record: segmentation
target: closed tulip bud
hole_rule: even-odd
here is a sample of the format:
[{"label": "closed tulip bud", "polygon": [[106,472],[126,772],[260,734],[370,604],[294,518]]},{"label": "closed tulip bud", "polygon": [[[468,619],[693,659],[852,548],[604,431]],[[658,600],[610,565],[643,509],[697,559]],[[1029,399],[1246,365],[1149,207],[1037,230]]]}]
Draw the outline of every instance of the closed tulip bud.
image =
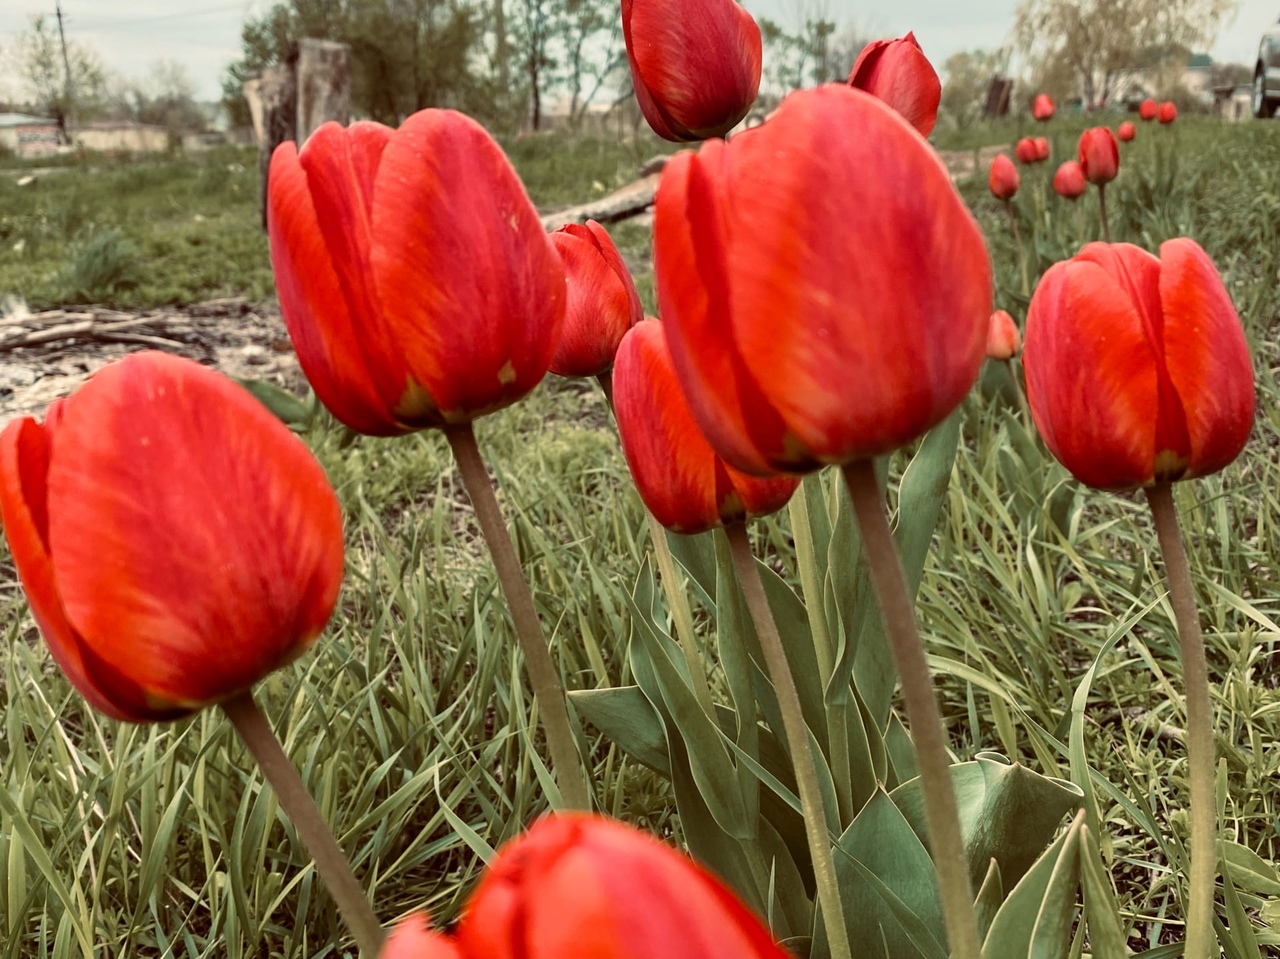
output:
[{"label": "closed tulip bud", "polygon": [[1129,142],[1134,140],[1136,136],[1136,125],[1131,121],[1124,121],[1119,126],[1117,133],[1118,140],[1124,142]]},{"label": "closed tulip bud", "polygon": [[1151,121],[1156,119],[1158,114],[1158,105],[1156,101],[1150,97],[1141,102],[1139,109],[1140,118],[1145,121]]},{"label": "closed tulip bud", "polygon": [[1039,150],[1033,137],[1024,137],[1017,141],[1015,148],[1015,154],[1019,162],[1025,165],[1029,165],[1039,161]]},{"label": "closed tulip bud", "polygon": [[936,72],[922,51],[912,32],[900,39],[876,41],[865,46],[855,62],[848,80],[849,85],[867,92],[889,104],[924,136],[928,136],[935,126],[941,95],[941,84]]},{"label": "closed tulip bud", "polygon": [[1166,125],[1171,124],[1178,118],[1178,110],[1176,104],[1171,101],[1166,101],[1161,103],[1159,107],[1158,117],[1159,123]]},{"label": "closed tulip bud", "polygon": [[1053,178],[1053,188],[1062,197],[1074,200],[1083,194],[1087,188],[1083,171],[1079,163],[1075,161],[1067,161],[1060,165]]},{"label": "closed tulip bud", "polygon": [[384,945],[378,955],[378,959],[463,959],[463,955],[454,939],[446,935],[429,930],[427,919],[423,914],[413,914],[400,922],[388,936]]},{"label": "closed tulip bud", "polygon": [[1020,177],[1016,167],[1006,154],[999,154],[993,159],[989,173],[989,185],[991,192],[998,200],[1009,200],[1017,193],[1020,183]]},{"label": "closed tulip bud", "polygon": [[679,853],[639,831],[610,820],[584,815],[556,815],[541,819],[524,835],[500,849],[470,900],[455,934],[466,959],[789,959],[764,926],[720,881]]},{"label": "closed tulip bud", "polygon": [[1255,399],[1252,365],[1240,321],[1213,263],[1194,241],[1182,237],[1163,243],[1158,258],[1130,244],[1089,244],[1070,260],[1054,264],[1043,277],[1030,303],[1023,358],[1028,398],[1035,423],[1051,452],[1084,484],[1106,489],[1123,489],[1211,474],[1231,463],[1244,446],[1252,427]]},{"label": "closed tulip bud", "polygon": [[1049,158],[1051,151],[1047,138],[1043,137],[1037,137],[1033,140],[1036,150],[1036,159],[1038,163],[1044,161]]},{"label": "closed tulip bud", "polygon": [[622,26],[636,99],[649,125],[659,136],[672,141],[690,141],[725,135],[746,115],[757,96],[762,67],[762,42],[759,27],[749,13],[734,0],[621,0]]},{"label": "closed tulip bud", "polygon": [[965,396],[981,369],[991,304],[991,268],[982,234],[935,152],[886,104],[855,89],[831,84],[789,95],[769,121],[726,142],[708,141],[698,153],[678,153],[665,168],[655,204],[655,275],[660,307],[676,372],[695,419],[717,453],[735,468],[752,474],[789,473],[876,456],[905,444],[946,417]]},{"label": "closed tulip bud", "polygon": [[322,630],[334,607],[344,570],[341,513],[323,470],[302,443],[243,388],[196,363],[146,351],[105,367],[68,399],[51,405],[43,425],[28,417],[11,421],[0,436],[0,519],[32,611],[56,663],[90,704],[113,718],[137,722],[177,718],[240,693],[305,651]]},{"label": "closed tulip bud", "polygon": [[619,343],[626,331],[643,319],[643,310],[634,282],[616,246],[605,229],[594,220],[584,225],[570,224],[551,234],[551,240],[565,265],[568,287],[568,301],[559,344],[550,365],[551,372],[568,377],[596,376],[611,369]]},{"label": "closed tulip bud", "polygon": [[1042,93],[1035,97],[1032,110],[1035,120],[1045,122],[1049,120],[1054,116],[1055,110],[1054,100],[1046,94]]},{"label": "closed tulip bud", "polygon": [[1118,175],[1119,159],[1118,145],[1113,133],[1107,127],[1094,127],[1083,132],[1079,141],[1078,152],[1078,161],[1085,179],[1091,183],[1101,186],[1114,179]]},{"label": "closed tulip bud", "polygon": [[1003,361],[1011,359],[1021,347],[1021,334],[1008,311],[998,310],[991,315],[987,341],[986,354],[989,359]]},{"label": "closed tulip bud", "polygon": [[642,501],[664,527],[678,533],[690,534],[777,511],[787,503],[799,482],[791,477],[760,478],[746,475],[724,464],[698,429],[674,373],[663,324],[651,318],[634,327],[624,338],[618,353],[613,379],[614,407],[624,454]]},{"label": "closed tulip bud", "polygon": [[370,435],[393,435],[419,428],[461,423],[509,405],[530,392],[544,377],[559,339],[566,295],[564,268],[516,174],[495,142],[478,123],[455,111],[430,109],[412,115],[397,131],[371,122],[320,126],[299,152],[292,142],[281,145],[271,159],[268,210],[271,255],[283,317],[303,369],[322,402],[348,427]]}]

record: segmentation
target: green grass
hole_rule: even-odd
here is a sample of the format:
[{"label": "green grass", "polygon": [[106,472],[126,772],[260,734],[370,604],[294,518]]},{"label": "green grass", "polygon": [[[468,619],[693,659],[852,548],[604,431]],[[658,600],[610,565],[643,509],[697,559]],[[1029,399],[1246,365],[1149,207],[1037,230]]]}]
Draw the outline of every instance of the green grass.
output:
[{"label": "green grass", "polygon": [[[306,433],[338,490],[347,517],[348,577],[338,616],[313,652],[262,685],[258,697],[373,894],[383,921],[420,907],[447,921],[478,873],[481,855],[544,809],[519,655],[477,529],[441,436],[426,433],[391,442],[349,438],[324,418]],[[1143,500],[1083,490],[1039,450],[993,368],[968,403],[963,441],[918,602],[956,754],[994,748],[1050,775],[1071,776],[1066,747],[1072,698],[1087,667],[1100,661],[1085,710],[1085,745],[1108,833],[1104,841],[1134,951],[1181,939],[1181,885],[1170,869],[1186,837],[1184,749],[1159,730],[1183,725],[1175,629]],[[3,559],[0,611],[6,642],[0,709],[0,956],[158,955],[211,957],[336,955],[342,928],[301,847],[224,721],[214,712],[172,726],[136,728],[103,720],[88,709],[55,670]],[[1220,475],[1177,489],[1209,649],[1225,836],[1273,862],[1280,858],[1280,414],[1280,124],[1223,125],[1184,117],[1171,131],[1143,124],[1110,191],[1114,236],[1150,247],[1183,232],[1200,241],[1222,269],[1253,345],[1260,403],[1254,435],[1240,461]],[[628,591],[648,550],[640,510],[597,391],[551,378],[526,401],[480,422],[478,431],[567,687],[579,689],[627,683]],[[0,223],[44,224],[42,271],[62,270],[52,255],[94,223],[135,244],[140,279],[119,302],[151,303],[156,290],[196,298],[188,280],[157,276],[158,264],[175,262],[150,231],[201,239],[209,256],[189,255],[210,277],[198,295],[268,295],[270,280],[247,173],[209,160],[134,165],[87,175],[81,184],[42,180],[37,217],[0,177]],[[1081,125],[1050,126],[1056,157],[1041,171],[1025,170],[1016,208],[1034,277],[1097,232],[1096,197],[1062,202],[1045,185]],[[511,145],[536,201],[548,206],[590,197],[596,180],[610,187],[635,162],[626,150],[537,139]],[[603,809],[677,840],[682,835],[667,782],[595,739],[595,793]],[[960,186],[988,235],[996,266],[997,302],[1021,321],[1027,304],[1004,210],[987,194],[984,173]],[[1277,949],[1280,914],[1274,893],[1245,887],[1245,908]],[[760,526],[761,546],[794,579],[785,513]],[[646,231],[624,224],[614,231],[651,298]],[[221,178],[203,224],[191,222],[203,178]],[[1010,130],[996,127],[969,144],[1007,142]],[[1107,655],[1098,656],[1120,625],[1138,616]],[[244,257],[232,256],[231,223],[239,223]],[[17,268],[0,258],[0,290]]]}]

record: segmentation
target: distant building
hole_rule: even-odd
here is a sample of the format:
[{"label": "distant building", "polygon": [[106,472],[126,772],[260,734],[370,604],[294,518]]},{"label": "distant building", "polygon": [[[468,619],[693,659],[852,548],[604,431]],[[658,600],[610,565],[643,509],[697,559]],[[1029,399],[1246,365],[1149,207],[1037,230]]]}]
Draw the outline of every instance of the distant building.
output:
[{"label": "distant building", "polygon": [[1253,118],[1252,105],[1252,85],[1245,84],[1232,86],[1220,86],[1213,89],[1215,114],[1227,120],[1235,122],[1249,120]]},{"label": "distant building", "polygon": [[80,125],[74,130],[74,139],[82,149],[106,153],[141,153],[160,152],[168,149],[170,143],[169,132],[163,127],[138,123],[133,121],[97,121]]},{"label": "distant building", "polygon": [[45,118],[16,113],[0,113],[0,148],[6,149],[21,158],[38,158],[57,154],[61,145],[61,137],[57,121],[51,118]]}]

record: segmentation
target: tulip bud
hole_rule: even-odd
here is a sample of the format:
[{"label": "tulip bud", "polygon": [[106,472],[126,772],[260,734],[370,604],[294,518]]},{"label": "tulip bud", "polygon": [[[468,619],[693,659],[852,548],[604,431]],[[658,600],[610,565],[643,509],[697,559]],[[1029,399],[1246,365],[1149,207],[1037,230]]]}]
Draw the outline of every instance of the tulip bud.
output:
[{"label": "tulip bud", "polygon": [[596,376],[612,368],[618,345],[626,331],[643,319],[642,306],[632,277],[610,236],[598,222],[591,220],[586,225],[570,224],[551,234],[551,240],[565,265],[568,287],[568,301],[559,344],[550,365],[551,372],[568,377]]},{"label": "tulip bud", "polygon": [[1158,116],[1159,122],[1164,125],[1172,124],[1178,118],[1178,110],[1176,104],[1171,101],[1165,101],[1160,104]]},{"label": "tulip bud", "polygon": [[142,352],[102,368],[70,398],[51,405],[43,425],[28,417],[12,420],[0,436],[0,519],[34,616],[57,664],[90,704],[111,717],[137,722],[177,718],[236,695],[302,654],[320,633],[334,608],[343,573],[343,538],[340,508],[323,470],[303,444],[242,387],[196,363],[157,352]]},{"label": "tulip bud", "polygon": [[1020,183],[1020,177],[1017,169],[1007,155],[1002,153],[997,155],[992,162],[989,173],[989,185],[991,192],[998,200],[1009,200],[1017,193]]},{"label": "tulip bud", "polygon": [[1047,94],[1041,93],[1035,97],[1032,110],[1035,120],[1042,122],[1046,122],[1054,116],[1055,110],[1055,106],[1053,101]]},{"label": "tulip bud", "polygon": [[389,935],[377,959],[462,959],[463,955],[454,939],[443,934],[429,930],[426,916],[416,913],[401,921]]},{"label": "tulip bud", "polygon": [[849,85],[867,92],[889,104],[924,136],[928,136],[935,126],[941,95],[941,84],[936,72],[922,51],[913,33],[908,33],[905,37],[889,41],[883,40],[873,42],[864,47],[854,64],[848,80]]},{"label": "tulip bud", "polygon": [[1157,118],[1158,110],[1157,102],[1151,98],[1147,98],[1141,102],[1139,109],[1140,118],[1145,121],[1155,120]]},{"label": "tulip bud", "polygon": [[725,135],[746,115],[757,96],[762,67],[762,43],[759,27],[749,13],[733,0],[621,0],[621,20],[635,94],[643,115],[657,135],[672,141],[690,141]]},{"label": "tulip bud", "polygon": [[1101,186],[1114,179],[1118,175],[1119,159],[1118,144],[1110,129],[1105,127],[1094,127],[1083,132],[1079,141],[1078,154],[1079,163],[1085,179],[1094,184]]},{"label": "tulip bud", "polygon": [[1066,161],[1057,170],[1053,179],[1053,188],[1062,197],[1074,200],[1083,194],[1087,188],[1083,171],[1079,163],[1075,161]]},{"label": "tulip bud", "polygon": [[1035,422],[1050,451],[1084,484],[1106,489],[1122,489],[1205,475],[1221,470],[1236,458],[1251,432],[1255,400],[1252,364],[1240,321],[1213,263],[1194,241],[1182,237],[1162,244],[1159,258],[1129,244],[1090,243],[1070,260],[1054,264],[1041,279],[1030,304],[1023,357],[1028,399]]},{"label": "tulip bud", "polygon": [[1119,126],[1117,133],[1118,140],[1125,142],[1129,142],[1134,140],[1136,136],[1136,129],[1135,124],[1131,121],[1124,121]]},{"label": "tulip bud", "polygon": [[1015,148],[1015,154],[1020,164],[1028,165],[1038,162],[1040,158],[1039,151],[1034,138],[1030,137],[1024,137],[1017,141]]},{"label": "tulip bud", "polygon": [[1051,150],[1047,138],[1043,137],[1036,137],[1033,141],[1036,151],[1036,162],[1042,162],[1049,158]]},{"label": "tulip bud", "polygon": [[1021,335],[1009,312],[1002,310],[997,310],[991,315],[986,348],[986,355],[990,360],[1005,361],[1016,355],[1021,345]]}]

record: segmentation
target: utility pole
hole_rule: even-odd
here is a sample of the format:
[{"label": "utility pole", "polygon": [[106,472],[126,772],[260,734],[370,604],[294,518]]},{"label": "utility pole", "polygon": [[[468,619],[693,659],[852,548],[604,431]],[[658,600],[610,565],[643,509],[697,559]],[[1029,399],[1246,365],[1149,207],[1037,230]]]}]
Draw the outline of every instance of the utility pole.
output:
[{"label": "utility pole", "polygon": [[73,83],[64,30],[64,21],[59,0],[55,0],[56,15],[58,23],[64,67],[64,89],[65,107],[63,117],[64,132],[70,144],[71,138],[73,103]]}]

